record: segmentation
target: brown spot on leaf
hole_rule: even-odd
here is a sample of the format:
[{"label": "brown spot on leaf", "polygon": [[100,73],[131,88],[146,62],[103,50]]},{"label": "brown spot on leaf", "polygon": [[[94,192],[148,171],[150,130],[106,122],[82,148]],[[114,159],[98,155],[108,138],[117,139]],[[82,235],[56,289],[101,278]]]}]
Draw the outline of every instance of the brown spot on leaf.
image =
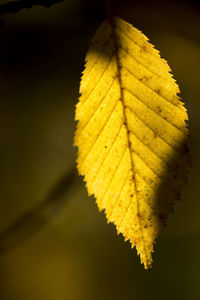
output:
[{"label": "brown spot on leaf", "polygon": [[130,48],[126,47],[123,49],[128,53],[129,53],[129,49]]},{"label": "brown spot on leaf", "polygon": [[146,82],[151,78],[147,76],[143,76],[140,78],[138,79],[143,82]]},{"label": "brown spot on leaf", "polygon": [[160,106],[157,106],[157,110],[160,114],[162,112],[162,108],[161,110]]},{"label": "brown spot on leaf", "polygon": [[134,182],[135,180],[135,174],[132,174],[132,177],[131,177]]},{"label": "brown spot on leaf", "polygon": [[159,96],[161,93],[161,89],[160,88],[156,88],[155,91]]},{"label": "brown spot on leaf", "polygon": [[149,228],[150,226],[150,224],[146,224],[145,223],[144,228]]},{"label": "brown spot on leaf", "polygon": [[116,74],[111,77],[114,79],[114,80],[120,77],[118,76],[120,75]]},{"label": "brown spot on leaf", "polygon": [[153,137],[155,140],[158,136],[156,132],[153,133]]},{"label": "brown spot on leaf", "polygon": [[145,52],[147,51],[147,47],[146,43],[144,43],[141,48],[142,51]]}]

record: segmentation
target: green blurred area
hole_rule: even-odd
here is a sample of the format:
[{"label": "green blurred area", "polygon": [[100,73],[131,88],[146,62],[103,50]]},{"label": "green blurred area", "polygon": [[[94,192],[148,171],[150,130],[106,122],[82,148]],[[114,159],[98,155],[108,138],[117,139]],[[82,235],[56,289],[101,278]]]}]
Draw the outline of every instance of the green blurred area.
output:
[{"label": "green blurred area", "polygon": [[[182,202],[176,205],[176,213],[170,217],[168,227],[162,232],[155,249],[153,269],[149,272],[144,271],[134,250],[117,235],[113,224],[107,224],[103,213],[99,213],[94,199],[88,196],[83,183],[77,179],[77,185],[71,194],[66,196],[66,203],[49,223],[28,240],[0,256],[0,300],[38,300],[42,299],[57,300],[146,299],[150,300],[165,299],[200,299],[200,203],[198,199],[199,189],[200,160],[199,156],[200,150],[200,88],[199,84],[200,56],[200,6],[198,1],[116,1],[115,8],[117,14],[144,32],[168,62],[181,89],[181,95],[189,112],[192,146],[193,167],[189,176],[189,186],[184,189]],[[92,36],[104,17],[101,1],[66,0],[49,8],[38,6],[23,10],[15,14],[7,14],[2,17],[5,22],[4,28],[0,31],[0,153],[0,178],[0,229],[4,230],[17,218],[41,201],[59,178],[75,164],[76,151],[73,147],[73,136],[75,127],[74,111],[78,96],[80,77],[84,64],[84,57]]]}]

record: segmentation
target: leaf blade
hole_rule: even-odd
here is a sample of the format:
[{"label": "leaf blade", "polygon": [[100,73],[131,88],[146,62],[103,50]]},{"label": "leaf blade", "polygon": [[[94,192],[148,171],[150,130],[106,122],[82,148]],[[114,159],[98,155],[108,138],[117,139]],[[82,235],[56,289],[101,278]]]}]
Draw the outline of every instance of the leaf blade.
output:
[{"label": "leaf blade", "polygon": [[[186,171],[189,165],[189,157],[186,149],[188,137],[188,130],[185,122],[188,118],[186,110],[177,95],[179,88],[172,76],[170,69],[166,61],[160,58],[159,52],[149,43],[147,38],[138,30],[116,16],[112,22],[105,21],[98,30],[86,57],[86,67],[81,81],[80,90],[82,94],[76,109],[76,119],[78,123],[75,138],[75,144],[78,148],[78,157],[77,161],[79,173],[84,175],[89,195],[94,193],[100,210],[105,209],[108,221],[116,225],[118,233],[122,233],[126,240],[130,240],[131,244],[135,246],[142,262],[147,269],[151,266],[152,260],[153,245],[162,226],[166,224],[169,212],[173,210],[174,200],[180,198],[180,191],[186,179]],[[171,160],[175,161],[174,157],[180,161],[171,165]],[[165,198],[161,203],[158,194]]]}]

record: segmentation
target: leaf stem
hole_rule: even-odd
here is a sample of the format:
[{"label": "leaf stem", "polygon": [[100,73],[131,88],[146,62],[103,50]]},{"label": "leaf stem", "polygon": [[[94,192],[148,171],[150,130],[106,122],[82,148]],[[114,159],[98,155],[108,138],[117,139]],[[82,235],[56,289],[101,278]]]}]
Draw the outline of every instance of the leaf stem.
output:
[{"label": "leaf stem", "polygon": [[108,19],[111,24],[112,26],[113,24],[113,16],[110,3],[110,0],[104,0],[104,3],[107,14]]}]

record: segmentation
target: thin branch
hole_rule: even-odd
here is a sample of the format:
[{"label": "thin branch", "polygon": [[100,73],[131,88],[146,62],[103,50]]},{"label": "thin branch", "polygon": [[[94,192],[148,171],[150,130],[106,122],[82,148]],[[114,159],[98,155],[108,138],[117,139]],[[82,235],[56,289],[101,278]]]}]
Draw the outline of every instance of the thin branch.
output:
[{"label": "thin branch", "polygon": [[30,8],[35,5],[41,5],[48,8],[49,7],[54,4],[61,2],[64,2],[64,0],[15,0],[17,1],[13,1],[5,3],[1,5],[0,6],[0,16],[1,16],[7,13],[15,13],[21,10],[22,9],[26,8],[26,9]]},{"label": "thin branch", "polygon": [[69,201],[70,192],[72,192],[77,184],[78,176],[76,173],[75,167],[73,169],[62,177],[52,189],[42,202],[19,218],[4,231],[0,233],[0,253],[6,252],[29,238],[40,229],[49,221],[58,214],[59,210],[60,212],[68,199]]}]

